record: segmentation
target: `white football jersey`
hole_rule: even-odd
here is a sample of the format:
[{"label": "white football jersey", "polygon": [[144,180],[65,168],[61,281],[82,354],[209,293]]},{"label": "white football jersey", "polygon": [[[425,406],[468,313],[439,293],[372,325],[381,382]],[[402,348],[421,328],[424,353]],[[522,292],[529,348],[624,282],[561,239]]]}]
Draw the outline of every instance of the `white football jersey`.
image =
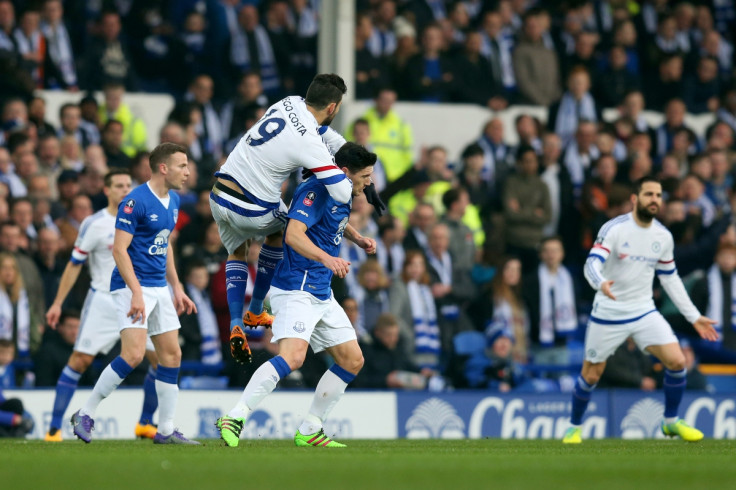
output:
[{"label": "white football jersey", "polygon": [[109,213],[105,208],[84,219],[80,226],[80,231],[72,252],[71,261],[76,264],[80,264],[89,260],[89,266],[91,278],[91,287],[97,291],[109,292],[112,272],[115,266],[115,262],[112,253],[114,241],[116,216]]},{"label": "white football jersey", "polygon": [[[599,289],[601,281],[614,280],[610,292],[616,297],[615,301],[607,297],[599,290],[596,295],[591,316],[598,319],[609,320],[634,319],[655,309],[653,297],[653,281],[655,273],[669,275],[676,273],[673,253],[674,243],[671,233],[656,218],[648,228],[642,228],[635,221],[631,212],[611,220],[600,228],[595,244],[591,250],[585,265],[585,276],[595,289]],[[603,265],[600,274],[594,264],[595,259],[601,261]]]},{"label": "white football jersey", "polygon": [[[307,109],[304,99],[297,96],[289,96],[271,106],[263,117],[244,135],[230,154],[218,174],[225,174],[235,179],[246,192],[257,199],[255,203],[265,207],[276,207],[280,200],[281,186],[291,173],[301,167],[311,170],[326,186],[331,196],[339,202],[346,203],[351,199],[352,185],[346,176],[336,165],[330,150],[345,141],[337,132],[321,129],[314,117]],[[327,141],[320,132],[327,134]]]}]

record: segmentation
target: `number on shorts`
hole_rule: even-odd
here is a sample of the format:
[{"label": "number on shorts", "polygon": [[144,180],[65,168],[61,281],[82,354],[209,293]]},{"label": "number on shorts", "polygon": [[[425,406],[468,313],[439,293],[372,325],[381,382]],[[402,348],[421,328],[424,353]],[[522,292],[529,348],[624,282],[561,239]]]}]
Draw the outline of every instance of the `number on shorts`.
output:
[{"label": "number on shorts", "polygon": [[[259,146],[267,142],[280,133],[285,128],[286,124],[282,118],[276,117],[266,118],[277,111],[273,110],[264,116],[264,119],[259,126],[257,131],[261,138],[255,139],[249,135],[246,141],[251,146]],[[270,123],[274,123],[278,126],[269,131],[268,127]]]}]

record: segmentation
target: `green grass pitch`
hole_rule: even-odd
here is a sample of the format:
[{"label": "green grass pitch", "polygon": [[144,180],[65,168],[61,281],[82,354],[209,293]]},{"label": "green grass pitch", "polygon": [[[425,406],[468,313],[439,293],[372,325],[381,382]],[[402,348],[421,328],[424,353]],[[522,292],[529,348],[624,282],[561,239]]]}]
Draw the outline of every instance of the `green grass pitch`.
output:
[{"label": "green grass pitch", "polygon": [[399,440],[393,441],[347,440],[347,449],[295,448],[292,441],[241,441],[239,448],[226,448],[217,440],[208,440],[203,447],[155,446],[149,441],[93,441],[89,446],[75,440],[52,444],[43,441],[0,440],[0,489],[13,489],[183,489],[197,488],[216,489],[403,489],[466,488],[509,489],[625,489],[705,489],[736,488],[735,441],[709,440],[691,444],[676,440],[650,440],[644,441],[604,440],[586,441],[578,446],[564,446],[559,441],[481,440]]}]

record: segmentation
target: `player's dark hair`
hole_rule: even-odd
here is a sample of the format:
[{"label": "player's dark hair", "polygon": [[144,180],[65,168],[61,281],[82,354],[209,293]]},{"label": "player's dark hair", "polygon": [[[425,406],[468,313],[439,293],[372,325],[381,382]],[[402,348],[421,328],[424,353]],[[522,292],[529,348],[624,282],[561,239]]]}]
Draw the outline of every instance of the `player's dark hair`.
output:
[{"label": "player's dark hair", "polygon": [[149,162],[153,173],[158,173],[158,165],[162,163],[168,163],[169,158],[176,153],[183,153],[188,156],[187,148],[178,144],[167,142],[158,145],[151,153],[149,157]]},{"label": "player's dark hair", "polygon": [[319,74],[315,76],[308,89],[305,98],[306,104],[318,110],[323,109],[332,103],[338,103],[342,100],[342,96],[347,92],[347,88],[343,79],[339,76],[335,74]]},{"label": "player's dark hair", "polygon": [[657,183],[661,185],[661,181],[657,178],[651,175],[647,175],[639,179],[635,182],[634,188],[634,192],[637,196],[640,192],[644,184],[650,182]]},{"label": "player's dark hair", "polygon": [[374,166],[378,158],[376,154],[368,151],[362,146],[352,142],[346,142],[334,156],[337,166],[341,168],[346,167],[352,173],[356,173],[370,166]]},{"label": "player's dark hair", "polygon": [[109,188],[112,184],[112,178],[117,175],[123,175],[132,176],[129,170],[122,168],[114,168],[108,172],[104,177],[104,186]]}]

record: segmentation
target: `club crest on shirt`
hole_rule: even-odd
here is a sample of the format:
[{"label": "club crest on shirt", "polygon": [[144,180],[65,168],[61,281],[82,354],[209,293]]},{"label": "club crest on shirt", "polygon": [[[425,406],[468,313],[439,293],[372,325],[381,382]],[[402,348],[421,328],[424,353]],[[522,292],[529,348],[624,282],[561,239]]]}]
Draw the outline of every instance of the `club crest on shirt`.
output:
[{"label": "club crest on shirt", "polygon": [[311,191],[307,193],[307,194],[303,200],[303,204],[306,206],[311,206],[315,200],[316,196],[315,192]]},{"label": "club crest on shirt", "polygon": [[131,214],[135,205],[136,201],[133,199],[128,199],[125,204],[123,209],[124,213],[129,214]]},{"label": "club crest on shirt", "polygon": [[174,209],[173,212],[173,220],[175,224],[177,223],[178,219],[178,209]]},{"label": "club crest on shirt", "polygon": [[660,242],[656,241],[652,243],[651,247],[652,251],[656,253],[660,252],[661,248],[661,246]]}]

